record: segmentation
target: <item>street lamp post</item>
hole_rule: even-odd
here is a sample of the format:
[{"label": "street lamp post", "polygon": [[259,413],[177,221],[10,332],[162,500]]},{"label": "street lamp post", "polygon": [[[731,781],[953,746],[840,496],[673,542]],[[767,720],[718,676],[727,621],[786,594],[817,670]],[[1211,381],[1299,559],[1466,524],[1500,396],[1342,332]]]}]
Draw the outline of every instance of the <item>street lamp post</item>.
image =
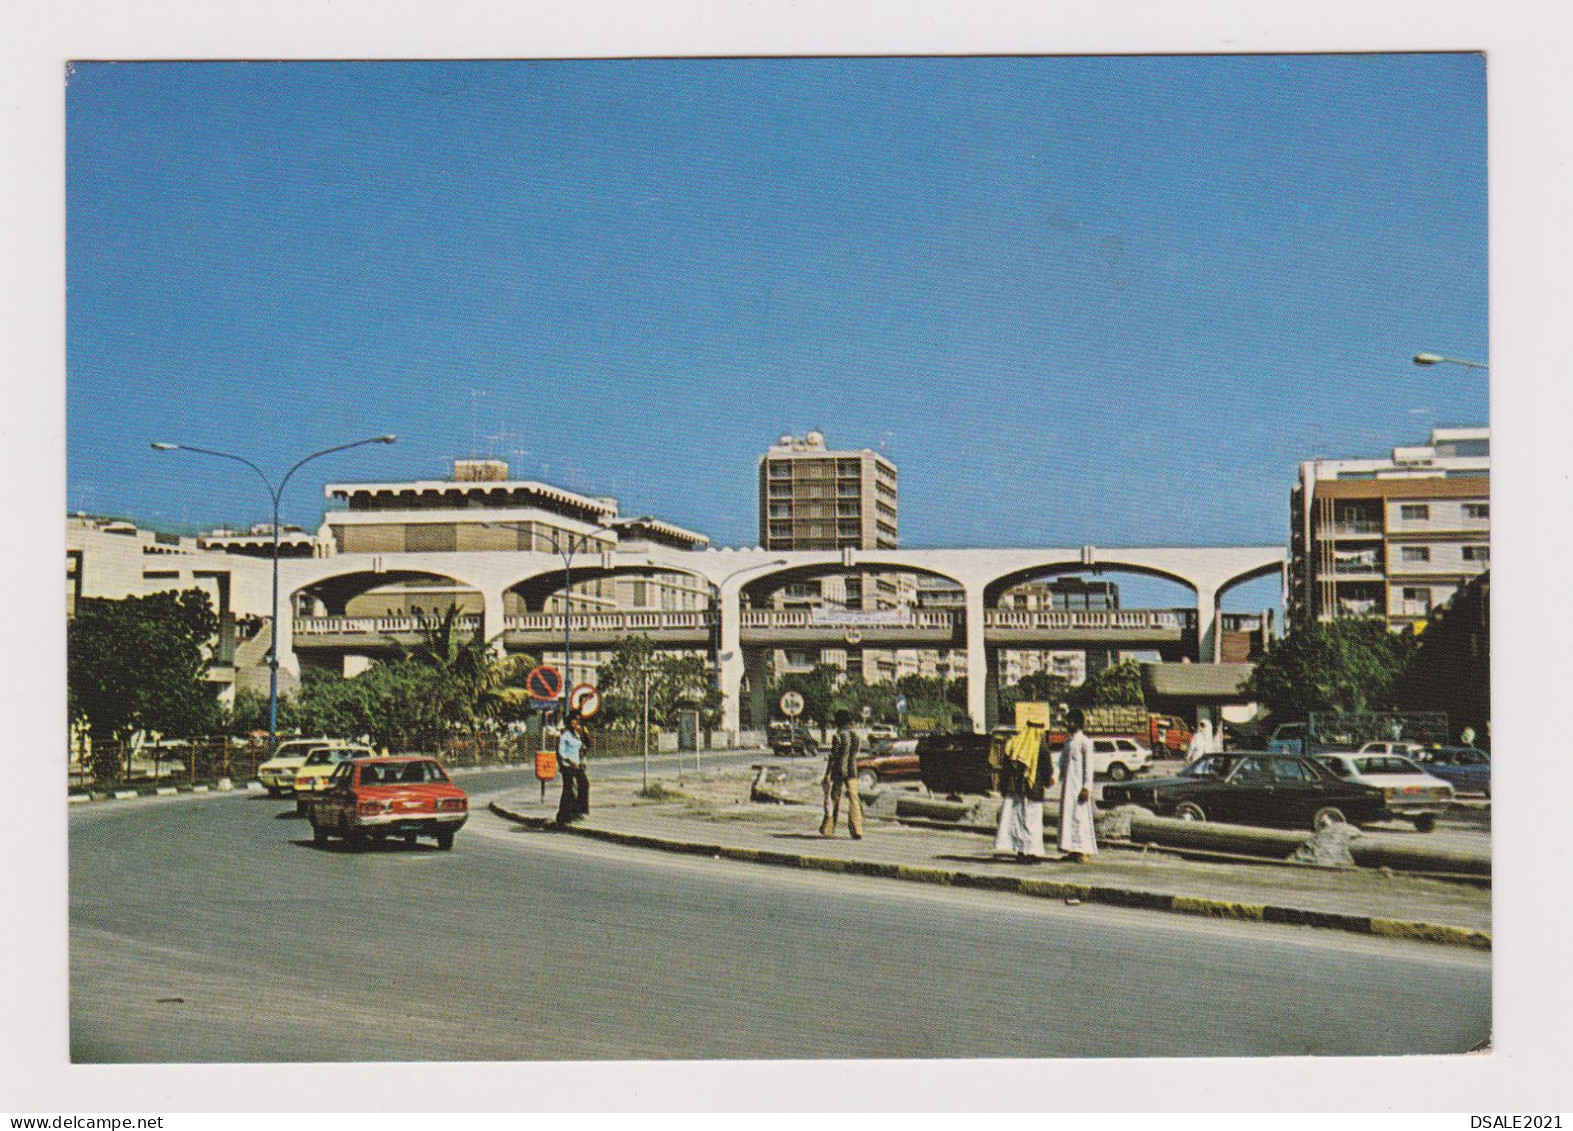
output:
[{"label": "street lamp post", "polygon": [[643,523],[654,521],[649,515],[637,518],[618,520],[579,534],[568,533],[566,548],[559,541],[556,532],[549,532],[553,550],[563,559],[564,571],[563,613],[564,617],[564,651],[562,681],[562,721],[565,726],[569,712],[571,645],[571,564],[575,555],[585,547],[591,537],[601,532],[615,532],[619,526]]},{"label": "street lamp post", "polygon": [[267,658],[270,670],[269,701],[269,756],[276,749],[278,684],[280,506],[283,490],[294,473],[305,464],[322,456],[370,444],[393,444],[397,436],[386,434],[328,448],[306,455],[290,467],[276,487],[255,463],[244,457],[230,453],[183,444],[154,441],[150,446],[157,451],[187,451],[231,460],[247,466],[260,478],[269,494],[272,506],[272,555],[270,645]]}]

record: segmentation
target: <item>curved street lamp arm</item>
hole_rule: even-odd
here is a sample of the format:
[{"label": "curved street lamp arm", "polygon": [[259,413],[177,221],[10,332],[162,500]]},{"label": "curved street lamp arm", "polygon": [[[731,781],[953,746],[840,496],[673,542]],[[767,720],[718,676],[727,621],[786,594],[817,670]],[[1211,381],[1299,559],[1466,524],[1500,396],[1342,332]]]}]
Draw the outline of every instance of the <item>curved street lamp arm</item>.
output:
[{"label": "curved street lamp arm", "polygon": [[391,435],[382,435],[332,447],[310,454],[300,459],[288,469],[280,483],[277,494],[281,497],[285,486],[296,471],[305,464],[322,456],[374,443],[394,443],[395,437]]},{"label": "curved street lamp arm", "polygon": [[176,450],[193,452],[231,460],[243,464],[252,470],[263,483],[274,505],[276,516],[279,497],[282,491],[282,482],[277,490],[261,469],[249,459],[230,453],[183,444],[163,444],[156,442],[152,446],[157,450]]}]

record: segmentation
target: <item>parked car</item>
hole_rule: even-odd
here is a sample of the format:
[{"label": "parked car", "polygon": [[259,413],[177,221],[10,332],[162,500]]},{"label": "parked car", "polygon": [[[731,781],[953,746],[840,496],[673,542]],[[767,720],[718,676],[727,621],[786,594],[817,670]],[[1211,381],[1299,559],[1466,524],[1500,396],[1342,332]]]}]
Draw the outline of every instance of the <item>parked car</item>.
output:
[{"label": "parked car", "polygon": [[858,781],[860,790],[868,791],[885,782],[896,781],[917,781],[921,779],[921,764],[917,751],[918,739],[898,739],[875,743],[872,754],[858,759]]},{"label": "parked car", "polygon": [[1151,750],[1130,738],[1124,737],[1101,738],[1093,737],[1093,768],[1095,777],[1104,776],[1115,782],[1126,781],[1151,763],[1153,756]]},{"label": "parked car", "polygon": [[1424,771],[1449,782],[1459,792],[1481,792],[1490,798],[1490,757],[1485,751],[1472,747],[1441,746],[1428,749],[1421,764]]},{"label": "parked car", "polygon": [[819,751],[819,744],[807,727],[799,723],[778,722],[770,724],[768,735],[768,743],[772,752],[778,756],[815,756]]},{"label": "parked car", "polygon": [[[1430,774],[1409,758],[1389,753],[1367,753],[1365,747],[1357,754],[1326,754],[1317,756],[1315,760],[1341,779],[1382,789],[1388,810],[1396,816],[1411,821],[1420,832],[1429,832],[1434,827],[1437,817],[1445,813],[1454,797],[1454,787],[1446,781]],[[1367,743],[1367,747],[1409,745],[1398,743]]]},{"label": "parked car", "polygon": [[342,739],[318,737],[291,739],[279,743],[272,756],[258,767],[258,779],[271,796],[281,797],[292,795],[295,789],[295,779],[299,770],[313,750],[326,747],[354,745],[361,749],[365,748]]},{"label": "parked car", "polygon": [[867,736],[871,744],[883,741],[896,741],[899,737],[898,729],[893,725],[883,723],[870,726],[867,731]]},{"label": "parked car", "polygon": [[340,836],[353,845],[363,845],[370,839],[400,838],[412,846],[422,836],[434,837],[440,849],[452,849],[456,832],[467,821],[468,805],[466,791],[452,783],[442,766],[434,759],[416,756],[358,758],[342,762],[334,769],[328,788],[319,795],[309,812],[315,844],[325,844],[330,836]]},{"label": "parked car", "polygon": [[921,780],[928,789],[937,794],[987,793],[996,788],[996,771],[990,756],[996,737],[989,735],[960,731],[927,735],[917,740],[916,751],[919,760]]},{"label": "parked car", "polygon": [[1373,741],[1363,744],[1356,753],[1364,755],[1377,754],[1390,754],[1412,759],[1423,757],[1426,748],[1419,743],[1399,741]]},{"label": "parked car", "polygon": [[328,788],[331,776],[338,765],[353,758],[374,756],[375,752],[370,747],[360,744],[318,746],[307,755],[294,780],[297,812],[306,813],[315,797]]},{"label": "parked car", "polygon": [[1292,755],[1244,752],[1209,755],[1196,761],[1172,778],[1104,785],[1101,798],[1104,805],[1137,804],[1158,814],[1190,820],[1212,820],[1235,823],[1320,828],[1333,822],[1362,823],[1389,818],[1382,789],[1340,779],[1310,759]]}]

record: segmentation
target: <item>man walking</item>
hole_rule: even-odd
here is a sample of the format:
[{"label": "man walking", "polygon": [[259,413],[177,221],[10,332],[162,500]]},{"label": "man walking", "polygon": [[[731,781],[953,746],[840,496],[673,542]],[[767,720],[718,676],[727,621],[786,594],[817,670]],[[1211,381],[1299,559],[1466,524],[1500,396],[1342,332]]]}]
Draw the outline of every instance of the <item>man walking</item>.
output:
[{"label": "man walking", "polygon": [[562,784],[561,798],[555,821],[556,826],[564,827],[586,816],[589,810],[588,794],[589,784],[584,762],[586,739],[583,723],[577,712],[570,712],[558,740],[557,756]]},{"label": "man walking", "polygon": [[1084,731],[1085,717],[1081,709],[1073,708],[1067,713],[1071,735],[1062,748],[1059,767],[1061,787],[1058,844],[1064,861],[1085,863],[1089,855],[1097,852],[1091,789],[1093,778],[1093,743]]},{"label": "man walking", "polygon": [[844,709],[836,713],[835,720],[837,730],[832,742],[823,780],[824,802],[824,815],[820,830],[820,836],[833,837],[838,819],[841,794],[845,791],[848,799],[848,826],[852,839],[861,839],[863,834],[862,810],[857,785],[857,761],[862,748],[861,736],[850,726],[850,713]]}]

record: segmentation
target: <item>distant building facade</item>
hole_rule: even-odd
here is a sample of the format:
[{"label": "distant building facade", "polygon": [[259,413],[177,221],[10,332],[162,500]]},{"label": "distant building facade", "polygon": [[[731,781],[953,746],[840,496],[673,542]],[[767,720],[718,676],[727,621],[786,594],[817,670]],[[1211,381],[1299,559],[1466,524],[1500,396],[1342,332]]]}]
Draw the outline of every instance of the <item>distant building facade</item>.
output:
[{"label": "distant building facade", "polygon": [[1304,461],[1290,499],[1291,519],[1290,563],[1286,597],[1289,613],[1320,621],[1352,617],[1382,618],[1392,630],[1420,624],[1464,586],[1490,569],[1490,472],[1488,428],[1436,428],[1426,445],[1394,448],[1390,458]]}]

